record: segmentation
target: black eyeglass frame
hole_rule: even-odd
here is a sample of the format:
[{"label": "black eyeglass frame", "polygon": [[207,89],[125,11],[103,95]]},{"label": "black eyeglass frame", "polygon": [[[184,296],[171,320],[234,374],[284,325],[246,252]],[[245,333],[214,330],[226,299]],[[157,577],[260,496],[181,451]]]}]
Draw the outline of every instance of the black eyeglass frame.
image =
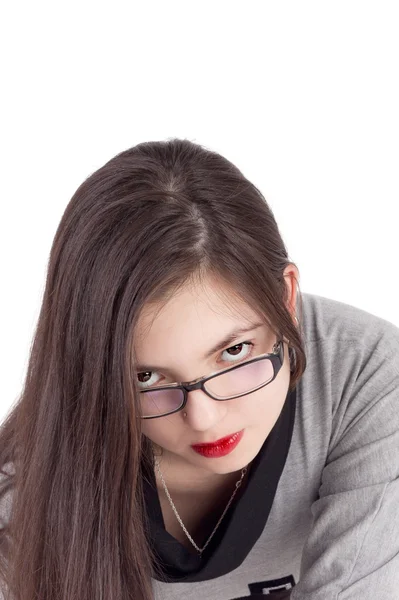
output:
[{"label": "black eyeglass frame", "polygon": [[[255,357],[247,361],[213,373],[208,376],[198,378],[190,382],[183,382],[168,384],[164,386],[155,387],[144,390],[140,390],[140,393],[146,393],[156,391],[172,389],[182,389],[184,396],[183,401],[180,407],[170,412],[158,415],[148,416],[141,416],[141,419],[150,419],[159,418],[173,414],[182,410],[188,402],[188,392],[200,389],[211,398],[217,401],[224,401],[233,399],[247,395],[256,391],[268,385],[275,379],[283,364],[284,360],[284,341],[280,339],[274,344],[272,353],[265,353]],[[205,389],[204,385],[207,381],[225,373],[226,373],[266,358],[271,360],[273,367],[273,376],[271,380],[259,386],[254,389],[244,393],[226,398],[217,398]]]}]

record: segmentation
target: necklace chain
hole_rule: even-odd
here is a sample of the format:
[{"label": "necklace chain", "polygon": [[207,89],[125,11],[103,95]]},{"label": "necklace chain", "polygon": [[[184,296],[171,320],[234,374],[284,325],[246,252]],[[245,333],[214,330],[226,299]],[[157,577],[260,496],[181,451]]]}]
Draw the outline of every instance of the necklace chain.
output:
[{"label": "necklace chain", "polygon": [[227,511],[236,493],[241,485],[243,479],[247,471],[247,466],[242,469],[241,476],[240,480],[236,482],[234,491],[223,513],[219,519],[215,527],[207,541],[203,547],[199,548],[190,535],[187,530],[182,521],[172,500],[168,490],[159,465],[157,458],[155,458],[155,462],[161,481],[170,504],[184,532],[192,544],[196,549],[199,553],[200,557],[212,538],[215,532]]}]

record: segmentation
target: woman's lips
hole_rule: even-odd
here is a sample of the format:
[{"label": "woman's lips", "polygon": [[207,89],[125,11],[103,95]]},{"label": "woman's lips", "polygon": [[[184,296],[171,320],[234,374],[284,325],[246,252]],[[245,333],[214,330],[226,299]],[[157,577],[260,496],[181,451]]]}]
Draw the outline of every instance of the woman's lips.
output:
[{"label": "woman's lips", "polygon": [[192,445],[193,450],[205,457],[220,457],[228,454],[233,451],[241,440],[244,432],[244,430],[240,430],[242,431],[237,432],[219,440],[213,443],[208,444],[204,444]]}]

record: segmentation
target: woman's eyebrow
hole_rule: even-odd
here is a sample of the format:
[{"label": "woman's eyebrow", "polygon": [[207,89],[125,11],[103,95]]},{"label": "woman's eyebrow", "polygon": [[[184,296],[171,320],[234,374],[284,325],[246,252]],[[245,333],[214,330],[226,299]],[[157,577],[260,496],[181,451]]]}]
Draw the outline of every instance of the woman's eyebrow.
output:
[{"label": "woman's eyebrow", "polygon": [[249,326],[233,330],[230,334],[225,337],[221,342],[217,343],[214,347],[209,350],[204,357],[206,359],[210,358],[214,354],[220,350],[224,349],[227,346],[232,344],[237,338],[243,334],[254,330],[259,328],[265,324],[261,322],[257,322],[249,325]]},{"label": "woman's eyebrow", "polygon": [[[264,326],[266,324],[262,322],[255,322],[243,327],[236,329],[229,333],[223,340],[219,342],[214,346],[205,354],[204,359],[208,359],[217,352],[232,344],[237,338],[245,333],[249,332]],[[151,366],[142,364],[136,365],[136,370],[139,371],[153,370],[156,371],[168,372],[170,370],[166,367],[153,365]]]}]

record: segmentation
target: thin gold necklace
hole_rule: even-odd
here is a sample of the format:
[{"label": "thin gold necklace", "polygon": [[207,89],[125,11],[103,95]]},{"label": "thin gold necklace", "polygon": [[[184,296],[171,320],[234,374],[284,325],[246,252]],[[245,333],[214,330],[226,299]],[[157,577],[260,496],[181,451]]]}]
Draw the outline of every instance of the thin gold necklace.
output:
[{"label": "thin gold necklace", "polygon": [[241,472],[241,476],[240,480],[236,482],[234,491],[224,511],[210,536],[205,544],[202,548],[199,548],[190,535],[187,530],[183,523],[171,498],[164,479],[157,459],[155,456],[155,464],[160,475],[161,481],[170,504],[184,532],[192,544],[196,549],[199,553],[200,557],[212,538],[215,532],[227,511],[236,493],[241,485],[243,479],[247,471],[247,466],[243,468]]}]

